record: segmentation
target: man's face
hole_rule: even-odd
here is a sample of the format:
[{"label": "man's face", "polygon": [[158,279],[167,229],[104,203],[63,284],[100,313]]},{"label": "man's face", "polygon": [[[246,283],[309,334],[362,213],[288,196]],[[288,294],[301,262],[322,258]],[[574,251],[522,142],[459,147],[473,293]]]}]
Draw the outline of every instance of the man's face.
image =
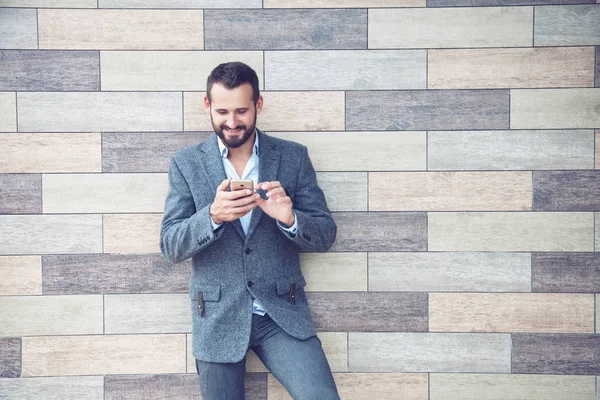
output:
[{"label": "man's face", "polygon": [[211,89],[211,103],[205,95],[204,102],[205,108],[209,112],[213,129],[227,147],[232,148],[238,148],[248,141],[253,134],[255,127],[257,114],[261,113],[262,107],[262,96],[254,103],[252,97],[253,92],[250,84],[243,84],[231,90],[216,82]]}]

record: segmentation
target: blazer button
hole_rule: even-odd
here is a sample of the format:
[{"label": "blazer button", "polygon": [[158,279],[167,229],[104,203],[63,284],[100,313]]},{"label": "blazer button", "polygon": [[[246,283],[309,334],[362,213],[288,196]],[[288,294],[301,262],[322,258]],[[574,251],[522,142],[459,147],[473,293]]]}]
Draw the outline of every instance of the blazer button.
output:
[{"label": "blazer button", "polygon": [[251,253],[253,251],[249,248],[246,248],[245,250],[245,254],[247,255]]},{"label": "blazer button", "polygon": [[248,287],[252,287],[253,286],[253,282],[252,281],[248,281],[247,284]]}]

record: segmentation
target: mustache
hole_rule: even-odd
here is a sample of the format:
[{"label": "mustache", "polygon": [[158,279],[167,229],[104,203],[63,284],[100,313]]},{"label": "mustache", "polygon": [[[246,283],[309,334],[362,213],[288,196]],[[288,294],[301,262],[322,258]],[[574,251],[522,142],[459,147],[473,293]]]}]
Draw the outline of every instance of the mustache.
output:
[{"label": "mustache", "polygon": [[247,128],[246,125],[242,125],[244,124],[239,125],[234,128],[232,128],[224,124],[223,123],[220,127],[223,131],[223,129],[232,130],[245,129]]}]

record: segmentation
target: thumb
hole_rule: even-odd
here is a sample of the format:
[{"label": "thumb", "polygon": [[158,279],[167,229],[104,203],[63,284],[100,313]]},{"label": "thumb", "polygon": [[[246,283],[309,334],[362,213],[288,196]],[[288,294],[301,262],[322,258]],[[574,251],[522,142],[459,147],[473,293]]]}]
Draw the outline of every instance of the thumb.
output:
[{"label": "thumb", "polygon": [[217,188],[217,191],[226,191],[230,185],[231,179],[232,178],[229,178],[221,182]]}]

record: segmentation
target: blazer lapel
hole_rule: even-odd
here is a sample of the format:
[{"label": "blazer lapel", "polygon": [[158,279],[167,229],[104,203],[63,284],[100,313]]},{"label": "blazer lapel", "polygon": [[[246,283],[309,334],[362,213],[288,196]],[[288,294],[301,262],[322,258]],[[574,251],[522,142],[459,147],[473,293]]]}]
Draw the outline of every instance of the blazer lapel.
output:
[{"label": "blazer lapel", "polygon": [[[264,182],[277,180],[277,174],[279,169],[280,159],[280,152],[275,143],[270,138],[257,129],[259,144],[259,182]],[[247,237],[250,237],[256,228],[264,213],[260,207],[256,207],[253,211],[250,222]]]}]

